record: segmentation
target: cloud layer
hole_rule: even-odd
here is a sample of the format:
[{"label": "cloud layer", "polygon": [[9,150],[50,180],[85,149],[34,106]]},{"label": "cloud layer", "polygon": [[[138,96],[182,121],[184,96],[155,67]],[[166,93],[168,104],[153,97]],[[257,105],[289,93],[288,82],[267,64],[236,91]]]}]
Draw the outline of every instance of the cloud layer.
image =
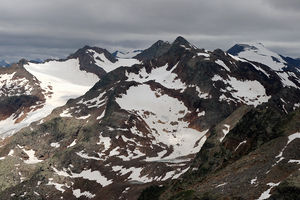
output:
[{"label": "cloud layer", "polygon": [[236,43],[252,41],[258,41],[264,43],[268,47],[280,53],[300,58],[300,0],[294,0],[225,0],[149,0],[145,1],[137,0],[90,0],[86,1],[72,0],[8,0],[0,0],[0,59],[17,60],[23,57],[31,59],[36,58],[63,57],[86,44],[104,47],[111,50],[129,48],[145,48],[159,39],[172,41],[177,35],[182,35],[199,47],[210,49],[221,48],[225,50]]}]

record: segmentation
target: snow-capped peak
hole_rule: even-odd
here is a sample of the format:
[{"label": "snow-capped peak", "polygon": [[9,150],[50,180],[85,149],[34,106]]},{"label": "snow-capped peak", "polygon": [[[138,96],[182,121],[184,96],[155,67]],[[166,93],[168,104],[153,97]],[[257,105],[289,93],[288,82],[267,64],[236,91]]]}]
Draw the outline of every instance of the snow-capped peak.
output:
[{"label": "snow-capped peak", "polygon": [[286,67],[287,64],[280,55],[268,49],[261,43],[249,43],[247,44],[237,44],[228,50],[228,53],[248,60],[251,61],[258,62],[268,66],[272,69],[276,71],[282,71],[282,68]]},{"label": "snow-capped peak", "polygon": [[192,49],[196,49],[197,47],[193,45],[184,38],[182,36],[178,36],[172,44],[172,46],[179,46],[184,48],[188,50]]}]

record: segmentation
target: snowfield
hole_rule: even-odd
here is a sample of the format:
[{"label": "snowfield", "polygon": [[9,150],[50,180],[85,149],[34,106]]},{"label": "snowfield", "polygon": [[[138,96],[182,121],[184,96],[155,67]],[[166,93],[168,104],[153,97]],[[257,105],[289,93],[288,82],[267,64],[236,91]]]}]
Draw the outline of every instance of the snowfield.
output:
[{"label": "snowfield", "polygon": [[[40,120],[50,114],[54,108],[56,108],[65,105],[68,100],[72,98],[76,98],[86,93],[99,79],[97,75],[80,70],[79,59],[71,59],[63,61],[51,61],[39,64],[35,63],[28,63],[23,67],[36,78],[40,83],[46,101],[42,104],[42,108],[37,109],[33,106],[31,112],[27,113],[25,118],[20,123],[16,123],[17,118],[14,114],[5,120],[0,121],[0,137],[6,137],[12,135],[24,127],[29,126],[32,122]],[[106,58],[104,54],[100,54],[92,50],[87,50],[88,52],[92,52],[96,65],[103,68],[107,73],[121,66],[131,66],[140,63],[140,61],[133,59],[127,59],[119,58],[117,62],[113,63]],[[7,86],[16,90],[22,85],[27,85],[28,80],[22,79],[17,81],[13,80],[14,74],[8,74],[0,77],[0,84]],[[61,117],[72,117],[72,115],[67,113],[62,113]],[[30,94],[31,87],[25,87],[26,90],[26,94]]]},{"label": "snowfield", "polygon": [[238,56],[239,57],[252,61],[258,62],[268,66],[272,69],[276,71],[282,71],[282,68],[286,67],[286,63],[278,54],[271,51],[264,47],[264,45],[260,43],[250,43],[247,45],[245,45],[245,50],[239,53]]},{"label": "snowfield", "polygon": [[[151,135],[155,137],[155,141],[152,143],[162,143],[173,147],[173,152],[168,156],[163,159],[175,159],[181,156],[197,153],[201,148],[204,141],[198,142],[204,137],[207,130],[201,132],[188,127],[189,123],[182,120],[182,119],[189,111],[182,102],[165,94],[162,95],[159,90],[153,91],[149,85],[140,85],[136,87],[131,87],[127,90],[127,94],[123,95],[121,98],[117,98],[116,101],[122,108],[136,113],[146,122],[149,127],[149,129],[152,133]],[[131,129],[134,134],[139,134],[138,130]],[[163,157],[157,157],[157,160],[161,159]]]},{"label": "snowfield", "polygon": [[15,123],[16,119],[14,114],[5,120],[0,121],[0,137],[6,137],[13,134],[23,128],[30,125],[32,122],[40,120],[50,114],[54,108],[65,105],[66,102],[71,98],[76,98],[82,95],[90,89],[99,79],[95,74],[85,72],[79,69],[79,59],[70,59],[62,62],[58,61],[52,61],[40,64],[30,63],[23,67],[40,81],[41,88],[43,89],[46,100],[42,108],[34,110],[33,106],[33,111],[29,112],[25,118],[20,123]]},{"label": "snowfield", "polygon": [[[260,43],[250,43],[246,45],[243,45],[245,49],[237,55],[239,56],[237,57],[243,58],[241,61],[245,62],[250,61],[258,62],[267,66],[275,72],[280,78],[283,86],[286,87],[293,87],[298,88],[297,85],[290,80],[289,77],[294,77],[299,84],[300,82],[299,78],[292,72],[285,72],[284,73],[283,68],[287,67],[287,64],[280,55],[267,49]],[[253,67],[254,67],[258,70],[263,72],[265,75],[269,77],[269,74],[259,67],[252,63],[251,63]]]}]

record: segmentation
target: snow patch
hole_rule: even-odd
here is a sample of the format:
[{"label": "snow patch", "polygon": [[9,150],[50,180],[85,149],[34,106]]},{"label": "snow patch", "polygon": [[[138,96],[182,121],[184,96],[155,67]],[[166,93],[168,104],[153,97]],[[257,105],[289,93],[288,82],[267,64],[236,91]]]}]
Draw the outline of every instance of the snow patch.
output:
[{"label": "snow patch", "polygon": [[220,138],[220,142],[222,142],[226,135],[229,133],[230,129],[230,125],[224,124],[224,127],[226,128],[222,129],[222,131],[224,135]]},{"label": "snow patch", "polygon": [[241,142],[240,142],[236,148],[235,147],[235,151],[242,145],[248,142],[245,140]]},{"label": "snow patch", "polygon": [[207,53],[197,53],[197,56],[205,56],[203,57],[209,58],[211,56]]},{"label": "snow patch", "polygon": [[59,148],[60,146],[60,144],[56,142],[57,143],[51,143],[50,146],[55,148]]},{"label": "snow patch", "polygon": [[83,149],[82,151],[78,152],[75,153],[82,158],[86,159],[99,160],[103,160],[101,158],[97,157],[89,156],[88,154],[84,153]]},{"label": "snow patch", "polygon": [[289,163],[293,163],[300,164],[300,160],[294,160],[292,159],[287,162]]},{"label": "snow patch", "polygon": [[64,171],[60,171],[54,168],[53,168],[56,173],[60,176],[68,177],[73,178],[81,178],[93,181],[95,181],[100,184],[104,187],[111,184],[112,182],[113,181],[109,180],[98,171],[93,171],[90,169],[81,171],[80,173],[75,173],[71,172],[71,175]]},{"label": "snow patch", "polygon": [[19,145],[18,146],[22,151],[23,149],[24,154],[25,152],[29,158],[26,160],[24,160],[24,163],[29,164],[36,164],[42,162],[43,162],[43,160],[39,160],[35,155],[35,151],[31,149],[29,150],[27,150],[23,147]]},{"label": "snow patch", "polygon": [[57,190],[63,193],[65,192],[65,189],[63,187],[71,188],[70,187],[70,186],[65,185],[67,184],[60,184],[52,181],[54,180],[51,178],[49,178],[49,181],[47,185],[51,185],[55,186],[56,190]]},{"label": "snow patch", "polygon": [[274,165],[273,166],[277,164],[282,160],[284,159],[283,154],[284,151],[291,142],[296,139],[300,139],[300,132],[297,132],[288,136],[288,141],[286,145],[285,146],[281,151],[275,158],[278,159]]},{"label": "snow patch", "polygon": [[252,185],[257,183],[257,177],[255,177],[255,178],[250,181],[250,182]]},{"label": "snow patch", "polygon": [[280,182],[278,183],[270,183],[266,184],[271,187],[270,188],[261,194],[261,195],[258,199],[258,200],[262,200],[267,199],[271,196],[270,192],[272,189],[280,184]]},{"label": "snow patch", "polygon": [[88,170],[83,170],[81,173],[77,174],[76,173],[72,173],[72,177],[76,178],[80,178],[87,179],[93,181],[95,181],[100,184],[104,187],[112,183],[112,181],[107,179],[107,178],[102,175],[99,171],[93,171],[90,169]]},{"label": "snow patch", "polygon": [[97,142],[98,145],[102,145],[104,146],[104,150],[102,151],[105,151],[109,149],[111,145],[111,141],[110,137],[105,137],[101,134],[103,133],[100,133],[99,138],[99,142]]},{"label": "snow patch", "polygon": [[[182,120],[182,119],[189,111],[182,102],[175,98],[169,96],[165,94],[161,94],[159,90],[152,91],[149,85],[140,85],[136,87],[133,86],[128,89],[126,95],[122,95],[122,97],[116,98],[116,102],[124,109],[134,112],[140,116],[147,124],[152,135],[157,143],[161,142],[173,148],[173,152],[165,159],[170,159],[196,153],[203,147],[198,143],[205,134],[207,130],[201,132],[188,127],[189,123]],[[131,133],[138,134],[142,137],[146,137],[142,134],[140,134],[138,130]]]},{"label": "snow patch", "polygon": [[61,114],[60,112],[60,117],[63,117],[61,118],[66,117],[73,117],[71,113],[69,113],[70,111],[71,110],[68,109],[64,110]]},{"label": "snow patch", "polygon": [[228,184],[228,183],[225,182],[225,183],[220,184],[216,186],[216,188],[221,187],[222,187]]},{"label": "snow patch", "polygon": [[14,151],[15,150],[11,149],[8,154],[8,156],[13,156],[14,152]]},{"label": "snow patch", "polygon": [[86,119],[90,117],[91,115],[89,113],[88,115],[79,117],[75,119]]},{"label": "snow patch", "polygon": [[66,147],[69,148],[75,146],[76,144],[77,139],[75,139],[71,144]]},{"label": "snow patch", "polygon": [[221,66],[225,69],[230,72],[230,68],[221,60],[217,59],[219,60],[217,60],[214,62]]},{"label": "snow patch", "polygon": [[[277,72],[278,77],[279,76],[284,87],[293,87],[298,88],[296,84],[289,79],[290,76],[289,75],[287,72]],[[298,82],[299,84],[299,81]]]},{"label": "snow patch", "polygon": [[73,195],[77,198],[81,198],[79,197],[84,196],[91,199],[92,197],[93,199],[96,195],[91,193],[88,191],[81,192],[81,190],[80,189],[77,189],[73,190]]}]

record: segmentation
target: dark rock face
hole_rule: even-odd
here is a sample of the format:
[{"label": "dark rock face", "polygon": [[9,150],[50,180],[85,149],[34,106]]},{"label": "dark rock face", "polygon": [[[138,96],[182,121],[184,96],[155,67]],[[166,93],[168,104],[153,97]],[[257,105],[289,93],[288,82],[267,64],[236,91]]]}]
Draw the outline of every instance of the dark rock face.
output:
[{"label": "dark rock face", "polygon": [[[215,139],[219,133],[217,127],[213,130],[207,141],[195,159],[190,170],[179,180],[175,180],[164,186],[159,192],[159,199],[232,199],[236,198],[241,199],[257,199],[266,191],[271,188],[269,196],[273,199],[297,199],[299,187],[299,175],[298,171],[299,167],[296,163],[289,162],[289,160],[299,159],[298,149],[294,147],[299,146],[300,139],[296,139],[290,142],[286,148],[287,136],[299,130],[299,110],[287,116],[283,116],[277,113],[273,116],[274,112],[270,108],[266,110],[253,110],[246,114],[241,120],[228,134],[222,143]],[[247,128],[255,126],[256,130],[251,129]],[[284,158],[279,157],[283,151]],[[247,134],[241,137],[240,134]],[[261,122],[257,124],[256,120]],[[273,186],[275,183],[278,187]]]},{"label": "dark rock face", "polygon": [[[270,194],[271,198],[280,198],[289,191],[294,191],[290,198],[294,197],[299,189],[297,185],[299,166],[295,160],[299,160],[299,139],[296,133],[300,131],[299,111],[300,87],[298,74],[288,67],[282,72],[276,72],[269,66],[257,62],[240,59],[218,49],[212,52],[196,48],[182,37],[178,37],[172,44],[159,41],[135,57],[143,62],[129,67],[120,67],[108,73],[92,71],[102,78],[83,96],[68,101],[65,106],[57,108],[41,122],[35,122],[4,141],[0,151],[0,156],[4,158],[0,163],[0,189],[0,199],[20,198],[35,199],[220,199],[255,199],[271,187]],[[117,61],[101,48],[84,47],[68,58],[78,58],[84,70],[94,70],[95,61],[92,54],[103,53],[112,63]],[[27,96],[14,99],[20,107],[31,101]],[[281,74],[287,74],[288,78],[283,80]],[[237,46],[235,52],[242,48]],[[289,140],[290,134],[294,140]]]},{"label": "dark rock face", "polygon": [[159,40],[150,47],[134,57],[135,58],[139,60],[150,60],[160,56],[167,52],[170,47],[170,44],[161,40]]},{"label": "dark rock face", "polygon": [[289,200],[298,199],[300,198],[300,193],[299,181],[300,179],[299,174],[300,176],[299,170],[293,173],[277,187],[274,189],[273,190],[272,194],[269,198],[273,200],[277,199],[281,200],[285,199]]},{"label": "dark rock face", "polygon": [[21,96],[13,96],[4,98],[2,97],[0,101],[0,111],[1,109],[0,118],[1,120],[5,119],[12,115],[12,113],[17,113],[17,111],[21,108],[28,108],[31,106],[36,104],[39,99],[37,96],[23,95],[19,95]]},{"label": "dark rock face", "polygon": [[227,53],[231,54],[232,55],[236,56],[241,52],[245,50],[245,45],[237,44],[235,45],[228,50],[227,49]]}]

